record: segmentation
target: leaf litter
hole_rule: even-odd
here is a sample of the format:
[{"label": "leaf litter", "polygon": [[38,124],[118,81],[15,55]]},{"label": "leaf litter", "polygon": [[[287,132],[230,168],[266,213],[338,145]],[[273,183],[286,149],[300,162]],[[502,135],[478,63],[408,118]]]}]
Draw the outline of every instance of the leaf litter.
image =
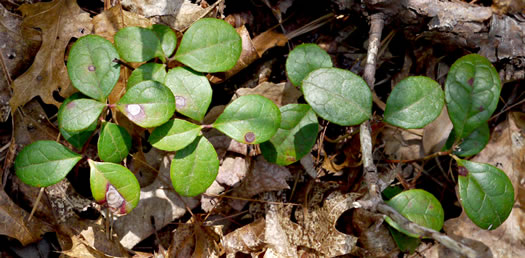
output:
[{"label": "leaf litter", "polygon": [[[168,158],[164,152],[146,152],[141,139],[146,131],[128,122],[126,128],[134,136],[134,143],[141,145],[132,157],[130,169],[138,175],[143,174],[141,201],[132,214],[112,220],[113,238],[109,237],[104,219],[85,220],[78,217],[92,202],[84,197],[58,199],[67,195],[78,196],[66,182],[66,191],[50,188],[31,222],[23,220],[29,214],[2,191],[1,218],[30,228],[17,234],[8,224],[1,233],[16,238],[23,243],[30,243],[38,240],[43,232],[53,231],[44,221],[50,219],[62,227],[58,235],[64,256],[129,256],[125,248],[132,248],[140,242],[147,242],[163,228],[174,228],[173,222],[182,222],[164,243],[171,257],[205,256],[210,257],[235,257],[236,252],[268,257],[327,256],[345,255],[364,256],[393,256],[399,252],[380,218],[362,209],[353,210],[352,204],[364,189],[356,186],[362,183],[359,178],[359,141],[343,139],[331,144],[321,137],[308,158],[309,170],[314,179],[307,178],[299,164],[283,167],[268,163],[261,156],[257,147],[239,143],[213,130],[203,132],[218,151],[221,162],[219,175],[206,194],[196,198],[181,198],[170,188]],[[71,38],[84,35],[75,29],[81,28],[89,35],[92,26],[95,33],[110,39],[123,24],[145,26],[162,21],[181,31],[208,10],[205,1],[195,4],[188,1],[159,1],[151,4],[138,0],[121,1],[126,10],[116,6],[95,16],[93,20],[72,1],[56,0],[20,9],[24,17],[23,27],[26,31],[36,27],[42,30],[42,45],[32,65],[24,75],[11,69],[15,81],[11,108],[24,107],[14,113],[16,144],[25,145],[37,139],[56,139],[58,134],[52,118],[48,118],[35,96],[39,96],[45,104],[60,105],[51,93],[56,92],[65,97],[72,92],[68,81],[55,78],[66,78],[63,55]],[[504,167],[515,186],[518,200],[508,221],[495,231],[480,230],[471,224],[464,215],[445,221],[445,232],[495,256],[517,256],[525,251],[517,247],[523,246],[523,211],[520,206],[524,199],[521,146],[523,115],[512,114],[510,120],[495,127],[491,143],[474,160]],[[388,127],[382,129],[376,144],[381,149],[375,153],[379,159],[408,159],[420,158],[439,149],[447,134],[449,122],[438,118],[432,127],[410,132]],[[255,85],[241,80],[241,85],[254,85],[249,88],[234,89],[235,97],[250,94],[267,96],[279,106],[302,101],[300,91],[284,81],[282,73],[271,67],[270,73],[255,74]],[[257,32],[252,20],[239,29],[244,39],[251,39],[250,34],[255,35],[254,40],[246,41],[247,64],[254,62],[275,65],[278,61],[268,59],[274,46],[284,46],[290,39],[277,29],[264,27]],[[316,43],[329,48],[335,64],[359,71],[360,63],[348,56],[363,56],[363,49],[355,49],[346,42],[344,47],[330,43],[335,36],[320,35]],[[442,74],[439,70],[442,58],[424,46],[405,55],[418,61],[414,70],[424,71],[432,77]],[[508,45],[518,34],[507,34],[496,52],[483,46],[494,59],[510,58],[523,49]],[[284,0],[266,4],[271,10],[273,23],[294,10],[294,1]],[[15,42],[27,42],[29,49],[39,42],[39,33],[34,29],[32,33],[12,36]],[[451,253],[438,245],[424,241],[418,249],[421,254]],[[110,103],[115,103],[124,92],[128,73],[122,72],[118,85],[110,97]],[[516,19],[506,17],[493,20],[503,30],[517,32]],[[345,133],[335,126],[327,124],[324,128],[331,140]],[[221,105],[213,106],[204,123],[211,124],[221,110]],[[387,48],[379,64],[399,63]],[[425,68],[420,63],[423,55],[428,55],[432,64]],[[34,199],[39,190],[19,188]],[[232,80],[243,76],[243,70],[251,70],[254,66],[243,66]],[[335,227],[340,217],[345,219],[345,230]],[[413,177],[412,170],[398,166],[395,170],[408,171],[404,177]],[[321,170],[340,173],[317,178]],[[23,90],[21,82],[27,82],[34,90]],[[37,21],[47,11],[57,13]],[[219,78],[216,83],[223,83],[224,78],[216,74],[209,78]],[[327,177],[342,181],[327,185]],[[408,63],[404,78],[413,71]],[[158,244],[158,254],[165,254],[164,248]],[[58,31],[59,38],[52,38],[51,31]],[[126,117],[120,117],[117,122],[126,124]],[[188,218],[187,209],[197,213]],[[59,205],[66,206],[65,212],[60,213]],[[20,50],[27,59],[29,50]],[[264,203],[253,211],[255,203]],[[444,26],[445,20],[435,26]],[[255,19],[260,24],[265,20]],[[146,253],[136,252],[138,256]]]}]

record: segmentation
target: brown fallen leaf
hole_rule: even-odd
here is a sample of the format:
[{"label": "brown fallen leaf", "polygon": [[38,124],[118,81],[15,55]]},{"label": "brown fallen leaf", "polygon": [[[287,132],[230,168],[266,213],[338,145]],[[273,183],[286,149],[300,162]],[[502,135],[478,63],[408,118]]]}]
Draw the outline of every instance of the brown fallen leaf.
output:
[{"label": "brown fallen leaf", "polygon": [[75,91],[68,78],[67,70],[64,61],[65,50],[71,38],[77,38],[91,33],[92,26],[89,14],[80,9],[75,0],[56,0],[51,2],[42,2],[34,4],[24,4],[19,8],[24,17],[22,26],[34,28],[38,28],[42,30],[42,44],[30,68],[13,82],[13,95],[10,103],[11,111],[24,104],[36,96],[40,96],[43,102],[49,104],[53,104],[58,107],[61,104],[55,100],[52,92],[57,91],[63,97],[67,97]]},{"label": "brown fallen leaf", "polygon": [[[114,229],[117,234],[121,244],[125,247],[130,249],[144,239],[153,234],[155,229],[159,230],[174,220],[183,216],[186,212],[186,204],[190,210],[194,208],[198,205],[198,200],[194,198],[180,197],[173,189],[170,178],[170,168],[171,158],[164,157],[159,170],[159,174],[153,183],[141,189],[140,198],[139,202],[133,211],[125,216],[116,218],[114,225]],[[154,218],[155,226],[150,223],[152,217]]]},{"label": "brown fallen leaf", "polygon": [[382,140],[385,144],[385,154],[387,155],[392,159],[397,159],[401,160],[414,159],[420,158],[424,156],[422,142],[422,135],[423,129],[418,129],[409,131],[398,128],[389,127],[385,127],[382,132]]},{"label": "brown fallen leaf", "polygon": [[222,226],[204,226],[201,218],[197,215],[191,218],[188,222],[179,225],[175,231],[168,252],[168,257],[218,257],[223,253],[219,246],[219,242],[223,237],[222,230]]},{"label": "brown fallen leaf", "polygon": [[117,31],[127,26],[131,26],[148,27],[153,24],[150,20],[136,13],[127,11],[122,9],[121,5],[116,5],[111,8],[93,17],[93,33],[97,35],[101,36],[112,42]]},{"label": "brown fallen leaf", "polygon": [[226,254],[235,254],[236,252],[240,252],[248,254],[261,251],[264,246],[265,221],[263,217],[230,233],[224,236],[221,242],[225,250]]},{"label": "brown fallen leaf", "polygon": [[230,186],[233,186],[240,182],[246,175],[248,171],[248,165],[246,159],[241,157],[226,157],[222,162],[221,166],[219,167],[219,171],[216,180],[218,183]]},{"label": "brown fallen leaf", "polygon": [[[22,17],[9,12],[4,6],[0,4],[0,46],[2,46],[0,63],[6,65],[0,69],[0,122],[5,122],[10,114],[9,100],[11,97],[11,87],[12,79],[17,77],[25,71],[29,66],[32,59],[38,50],[41,41],[40,36],[40,32],[32,28],[28,28],[23,32],[21,25]],[[25,32],[26,38],[22,37]]]},{"label": "brown fallen leaf", "polygon": [[[338,191],[334,191],[325,200],[322,206],[317,205],[308,210],[305,217],[301,219],[297,219],[298,223],[294,223],[290,219],[291,208],[283,205],[271,204],[267,204],[265,235],[265,242],[268,248],[266,252],[270,252],[276,257],[297,257],[298,246],[309,248],[316,251],[315,255],[332,257],[351,253],[355,248],[357,241],[357,237],[341,233],[334,227],[337,220],[343,212],[352,208],[352,203],[360,195],[355,193],[342,194]],[[277,201],[274,193],[265,193],[269,201]]]},{"label": "brown fallen leaf", "polygon": [[[269,191],[276,191],[285,189],[289,189],[289,186],[285,179],[291,178],[291,172],[285,167],[267,162],[262,156],[258,156],[253,162],[255,162],[253,167],[242,181],[239,187],[234,188],[231,195],[243,198],[249,198],[257,194]],[[229,199],[229,205],[237,210],[241,210],[248,201],[233,199]]]},{"label": "brown fallen leaf", "polygon": [[[445,221],[444,228],[445,232],[466,240],[474,240],[482,243],[490,249],[485,252],[496,257],[521,257],[525,255],[525,210],[523,207],[523,199],[517,198],[514,207],[506,221],[498,228],[490,231],[479,228],[469,220],[464,211],[460,217]],[[503,170],[508,176],[513,184],[516,195],[523,194],[523,178],[525,178],[525,135],[523,134],[525,117],[525,113],[510,113],[508,119],[497,126],[491,134],[491,138],[484,150],[474,157],[472,161],[487,163],[495,166]]]},{"label": "brown fallen leaf", "polygon": [[451,131],[453,126],[448,115],[446,107],[443,107],[441,114],[431,123],[424,127],[422,142],[423,148],[426,155],[441,151],[441,150],[445,144],[448,137]]},{"label": "brown fallen leaf", "polygon": [[0,190],[0,234],[12,237],[18,240],[22,245],[26,245],[38,241],[44,233],[53,231],[50,225],[37,218],[32,218],[32,220],[28,222],[29,213],[15,204],[7,194],[2,190]]},{"label": "brown fallen leaf", "polygon": [[297,99],[302,96],[302,92],[296,88],[290,83],[286,82],[279,83],[277,84],[269,82],[264,82],[253,88],[241,88],[237,90],[232,100],[236,99],[238,97],[246,95],[252,95],[254,94],[263,96],[271,100],[278,106],[282,106],[293,103],[297,103]]}]

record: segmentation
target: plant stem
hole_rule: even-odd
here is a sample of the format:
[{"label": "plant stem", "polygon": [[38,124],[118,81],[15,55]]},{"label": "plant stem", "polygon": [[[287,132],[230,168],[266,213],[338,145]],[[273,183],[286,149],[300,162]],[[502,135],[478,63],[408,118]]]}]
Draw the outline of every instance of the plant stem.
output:
[{"label": "plant stem", "polygon": [[112,61],[121,65],[123,65],[132,71],[135,69],[136,68],[134,68],[129,64],[126,62],[125,62],[122,60],[116,58]]},{"label": "plant stem", "polygon": [[384,160],[388,163],[410,163],[419,161],[423,161],[436,157],[450,155],[451,153],[451,151],[446,151],[442,152],[436,152],[427,156],[421,158],[408,160]]},{"label": "plant stem", "polygon": [[446,235],[432,229],[427,228],[410,221],[398,212],[393,208],[382,202],[377,205],[377,210],[383,214],[389,217],[399,224],[403,228],[412,233],[419,235],[423,237],[433,238],[434,239],[446,247],[468,257],[479,257],[479,255],[476,251],[465,245],[451,238]]}]

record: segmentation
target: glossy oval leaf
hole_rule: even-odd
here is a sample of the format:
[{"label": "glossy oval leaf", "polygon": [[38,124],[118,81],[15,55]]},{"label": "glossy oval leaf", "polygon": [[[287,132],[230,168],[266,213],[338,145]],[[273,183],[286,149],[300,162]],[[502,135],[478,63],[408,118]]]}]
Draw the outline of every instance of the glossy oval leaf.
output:
[{"label": "glossy oval leaf", "polygon": [[319,127],[317,117],[310,106],[306,104],[289,104],[280,108],[281,116],[281,122],[280,127],[274,136],[270,140],[260,144],[261,151],[264,157],[268,161],[284,166],[291,164],[299,160],[311,151],[315,143],[317,136]]},{"label": "glossy oval leaf", "polygon": [[119,101],[117,104],[118,109],[130,120],[140,126],[146,128],[159,126],[168,121],[173,115],[175,111],[175,100],[169,88],[158,82],[149,80],[141,82],[128,89],[124,96]]},{"label": "glossy oval leaf", "polygon": [[302,86],[303,93],[306,100],[317,114],[326,120],[339,125],[346,126],[357,125],[368,119],[371,115],[372,101],[372,95],[370,90],[365,81],[360,77],[349,71],[337,68],[321,68],[309,73],[304,80]]},{"label": "glossy oval leaf", "polygon": [[66,99],[64,101],[60,107],[58,111],[57,119],[59,126],[59,130],[61,134],[64,138],[67,141],[76,148],[82,148],[89,139],[97,127],[98,121],[93,122],[89,127],[82,131],[76,132],[70,132],[64,129],[61,125],[63,124],[62,119],[62,114],[67,104],[74,100],[86,97],[82,93],[78,92],[72,95]]},{"label": "glossy oval leaf", "polygon": [[157,36],[160,39],[161,47],[166,57],[168,57],[172,55],[177,43],[177,38],[175,32],[168,26],[160,24],[156,24],[152,25],[151,29]]},{"label": "glossy oval leaf", "polygon": [[133,86],[143,81],[148,80],[159,81],[157,82],[163,83],[165,82],[166,72],[166,67],[164,64],[152,63],[145,63],[133,71],[128,79],[127,86],[128,89]]},{"label": "glossy oval leaf", "polygon": [[[439,201],[429,192],[419,189],[414,189],[405,191],[398,194],[385,203],[395,209],[401,214],[411,221],[425,227],[440,231],[444,222],[444,211]],[[398,224],[388,217],[384,219],[390,225],[396,229],[412,237],[419,237],[418,235],[412,234],[402,228]]]},{"label": "glossy oval leaf", "polygon": [[120,65],[112,60],[120,58],[116,50],[113,46],[111,42],[97,35],[87,35],[82,37],[74,43],[68,57],[67,68],[69,77],[74,87],[87,96],[102,101],[108,96],[119,79],[120,73]]},{"label": "glossy oval leaf", "polygon": [[[460,143],[453,152],[456,155],[463,157],[469,157],[477,154],[483,150],[488,143],[490,138],[490,130],[487,122],[474,130],[470,135],[463,139],[460,139]],[[454,129],[450,134],[444,147],[446,149],[450,149],[453,145],[456,138]]]},{"label": "glossy oval leaf", "polygon": [[164,52],[163,51],[160,40],[155,32],[150,29],[139,27],[134,27],[130,26],[122,29],[117,32],[114,37],[115,46],[118,52],[123,59],[129,62],[145,62],[158,56],[164,63],[166,61]]},{"label": "glossy oval leaf", "polygon": [[60,117],[58,118],[59,122],[59,126],[65,130],[71,132],[77,132],[82,131],[87,129],[95,123],[106,106],[106,104],[100,102],[95,100],[89,99],[76,99],[66,104],[63,110],[63,112],[58,114]]},{"label": "glossy oval leaf", "polygon": [[211,102],[212,96],[212,89],[208,80],[205,76],[199,73],[183,67],[178,67],[170,70],[167,75],[165,80],[165,84],[172,92],[175,97],[176,105],[176,111],[188,117],[200,122],[202,121]]},{"label": "glossy oval leaf", "polygon": [[228,105],[220,116],[216,120],[212,126],[237,141],[248,144],[257,144],[269,140],[277,131],[280,125],[281,117],[279,108],[270,100],[262,96],[256,95],[246,95],[238,98]]},{"label": "glossy oval leaf", "polygon": [[156,148],[167,151],[176,151],[181,149],[187,146],[194,141],[197,136],[199,135],[201,128],[200,126],[181,119],[175,119],[169,121],[161,126],[156,128],[149,137],[148,141]]},{"label": "glossy oval leaf", "polygon": [[92,160],[88,160],[90,168],[90,186],[93,197],[97,203],[107,206],[114,213],[122,215],[128,213],[137,206],[140,196],[140,186],[136,178],[132,172],[122,165],[108,162],[96,162]]},{"label": "glossy oval leaf", "polygon": [[170,174],[173,186],[176,192],[183,196],[195,196],[204,192],[213,182],[217,176],[219,165],[219,161],[215,150],[209,141],[205,137],[201,136],[197,138],[189,145],[183,149],[177,152],[172,161],[170,169]]},{"label": "glossy oval leaf", "polygon": [[329,67],[333,66],[331,58],[327,52],[320,48],[317,44],[308,43],[306,44],[302,44],[296,47],[290,52],[288,57],[286,61],[286,71],[289,78],[293,85],[297,86],[301,85],[304,78],[311,72],[319,68]]},{"label": "glossy oval leaf", "polygon": [[131,149],[132,141],[131,137],[124,127],[109,122],[104,124],[101,130],[97,146],[99,158],[104,161],[108,162],[119,163],[126,158],[129,153]]},{"label": "glossy oval leaf", "polygon": [[35,187],[46,187],[54,184],[62,180],[77,163],[82,157],[78,154],[73,152],[57,142],[51,141],[37,141],[24,147],[19,153],[15,160],[15,172],[22,182]]},{"label": "glossy oval leaf", "polygon": [[477,128],[487,121],[497,107],[501,89],[501,84],[499,74],[489,61],[484,57],[477,54],[470,54],[460,58],[452,65],[447,77],[445,85],[445,95],[449,117],[452,121],[457,139],[465,138],[469,135]]},{"label": "glossy oval leaf", "polygon": [[514,191],[512,183],[505,173],[501,170],[493,166],[487,164],[472,162],[466,160],[456,159],[459,171],[458,181],[459,195],[463,208],[469,218],[479,227],[485,229],[495,229],[501,225],[508,217],[512,209],[514,202]]},{"label": "glossy oval leaf", "polygon": [[444,104],[444,94],[439,84],[430,78],[423,76],[412,76],[404,79],[395,86],[387,100],[384,116],[385,122],[404,129],[422,128],[437,118],[441,112]]},{"label": "glossy oval leaf", "polygon": [[215,72],[222,72],[233,68],[240,56],[242,48],[242,43],[241,38],[234,28],[225,21],[213,18],[204,18],[195,22],[184,34],[179,47],[175,55],[175,59],[197,71],[210,73]]}]

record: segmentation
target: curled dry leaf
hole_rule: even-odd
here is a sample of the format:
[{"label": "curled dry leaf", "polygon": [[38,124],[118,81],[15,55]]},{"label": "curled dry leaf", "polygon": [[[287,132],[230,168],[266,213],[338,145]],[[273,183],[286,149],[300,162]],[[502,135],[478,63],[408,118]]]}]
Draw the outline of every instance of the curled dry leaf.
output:
[{"label": "curled dry leaf", "polygon": [[179,258],[190,257],[205,257],[218,258],[221,252],[218,249],[219,240],[223,238],[222,226],[205,226],[199,217],[192,217],[188,222],[179,225],[175,231],[172,240],[168,253],[168,257],[175,257]]},{"label": "curled dry leaf", "polygon": [[92,27],[91,19],[88,13],[80,9],[75,0],[55,0],[51,2],[44,2],[33,4],[24,4],[19,8],[25,18],[21,26],[27,27],[38,28],[42,30],[42,44],[30,68],[13,82],[13,94],[10,104],[12,111],[24,104],[36,96],[40,96],[43,102],[49,104],[60,105],[53,97],[53,92],[58,91],[61,96],[67,97],[75,91],[68,78],[67,70],[64,61],[65,50],[71,38],[78,38],[84,35],[90,34]]},{"label": "curled dry leaf", "polygon": [[492,133],[491,139],[483,151],[473,158],[473,161],[478,162],[487,163],[497,167],[504,171],[512,182],[517,198],[511,213],[505,222],[496,229],[490,231],[481,229],[471,222],[463,212],[460,217],[449,220],[445,222],[444,227],[445,233],[462,238],[479,241],[484,244],[487,249],[485,254],[490,254],[496,257],[515,257],[522,256],[525,252],[525,210],[522,205],[525,201],[525,188],[523,184],[523,178],[525,178],[525,135],[522,133],[525,128],[525,113],[510,113],[508,119],[497,126]]},{"label": "curled dry leaf", "polygon": [[[287,184],[286,179],[291,178],[291,172],[285,167],[267,162],[262,156],[258,156],[253,162],[255,162],[252,168],[243,180],[239,187],[233,188],[232,195],[235,196],[245,198],[249,198],[257,194],[269,191],[276,191],[285,189],[289,189],[289,185]],[[237,210],[241,210],[247,202],[242,200],[230,199],[229,202],[230,206]]]},{"label": "curled dry leaf", "polygon": [[[139,202],[132,212],[124,216],[117,218],[114,224],[114,229],[118,236],[121,244],[125,247],[130,249],[144,239],[153,234],[155,229],[160,229],[177,218],[182,217],[186,212],[186,204],[189,209],[195,208],[198,204],[198,200],[191,198],[180,197],[172,188],[169,175],[170,171],[170,163],[172,158],[164,157],[157,177],[153,183],[141,189],[140,198]],[[151,217],[153,217],[155,222],[155,227],[149,223]],[[147,221],[144,220],[146,217]]]},{"label": "curled dry leaf", "polygon": [[237,90],[232,100],[236,99],[238,97],[246,95],[260,95],[265,97],[273,101],[276,105],[280,107],[289,104],[293,103],[297,103],[297,99],[302,96],[301,91],[296,88],[290,83],[283,82],[277,84],[269,82],[265,82],[258,85],[254,88],[241,88]]},{"label": "curled dry leaf", "polygon": [[[290,207],[274,204],[268,204],[266,216],[265,241],[270,251],[281,257],[297,257],[297,247],[301,246],[315,250],[319,256],[325,256],[332,257],[351,253],[354,249],[357,242],[357,237],[350,235],[344,234],[333,228],[337,220],[343,212],[352,208],[352,202],[360,195],[355,193],[342,194],[337,190],[328,196],[321,207],[317,206],[313,210],[309,210],[303,220],[298,219],[298,223],[295,223],[290,220]],[[275,195],[272,199],[271,193],[266,194],[270,196],[269,201],[276,201]]]},{"label": "curled dry leaf", "polygon": [[440,151],[444,145],[451,131],[453,126],[448,115],[445,105],[440,115],[432,122],[425,127],[423,133],[422,143],[425,155],[428,155]]}]

